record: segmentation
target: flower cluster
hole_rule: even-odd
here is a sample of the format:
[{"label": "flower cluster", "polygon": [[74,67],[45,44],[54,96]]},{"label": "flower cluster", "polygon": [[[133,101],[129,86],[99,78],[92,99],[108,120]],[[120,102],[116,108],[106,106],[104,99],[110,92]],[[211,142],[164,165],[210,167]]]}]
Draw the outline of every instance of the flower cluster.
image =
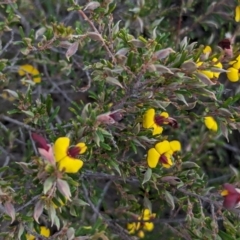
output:
[{"label": "flower cluster", "polygon": [[[50,235],[50,231],[47,227],[43,226],[40,226],[40,234],[45,237],[49,237]],[[26,234],[26,239],[29,240],[35,240],[36,238],[36,237],[30,234]]]},{"label": "flower cluster", "polygon": [[240,207],[240,189],[236,188],[231,184],[227,183],[226,182],[223,186],[224,190],[221,193],[221,194],[224,198],[223,206],[227,209],[237,208]]},{"label": "flower cluster", "polygon": [[[197,67],[198,67],[198,71],[206,76],[210,79],[217,79],[219,77],[220,73],[220,72],[212,70],[205,70],[206,67],[204,62],[200,60],[199,59],[196,63]],[[210,63],[210,67],[212,67],[222,69],[223,67],[221,63],[217,58],[213,58]],[[203,57],[202,55],[203,60],[207,59],[209,55],[212,51],[211,47],[210,46],[206,46],[203,50]]]},{"label": "flower cluster", "polygon": [[156,216],[156,214],[152,213],[151,213],[149,209],[144,209],[142,212],[141,216],[138,216],[136,220],[138,221],[132,223],[128,223],[127,225],[127,228],[129,232],[129,234],[137,234],[139,238],[144,238],[145,234],[145,231],[151,232],[154,228],[154,224],[152,221]]},{"label": "flower cluster", "polygon": [[173,154],[176,152],[181,150],[181,144],[180,142],[175,140],[170,142],[166,140],[163,141],[158,143],[157,143],[154,148],[152,148],[148,150],[147,158],[148,166],[151,168],[155,168],[159,162],[160,163],[161,163],[163,167],[168,168],[169,168],[173,165],[172,158]]},{"label": "flower cluster", "polygon": [[74,146],[70,146],[70,139],[67,137],[61,137],[56,140],[53,146],[47,143],[46,139],[39,135],[35,133],[32,133],[32,139],[36,142],[40,155],[52,165],[57,166],[60,171],[63,171],[67,173],[76,173],[81,169],[83,165],[83,161],[76,157],[80,154],[86,153],[87,147],[82,141]]},{"label": "flower cluster", "polygon": [[166,112],[162,112],[161,114],[157,114],[155,113],[155,109],[151,108],[152,109],[147,110],[144,115],[143,118],[143,127],[147,129],[152,128],[153,128],[153,135],[161,134],[163,130],[163,129],[162,125],[165,124],[169,125],[175,128],[179,127],[178,126],[177,121],[173,118],[169,117],[169,114]]}]

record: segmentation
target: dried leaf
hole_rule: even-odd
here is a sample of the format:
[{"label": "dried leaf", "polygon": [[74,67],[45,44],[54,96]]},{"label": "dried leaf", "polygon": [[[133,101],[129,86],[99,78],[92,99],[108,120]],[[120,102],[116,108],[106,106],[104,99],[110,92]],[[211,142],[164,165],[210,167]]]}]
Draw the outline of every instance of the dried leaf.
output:
[{"label": "dried leaf", "polygon": [[206,85],[214,85],[217,83],[215,83],[209,79],[206,75],[199,72],[198,72],[196,73],[195,73],[199,80],[200,80]]},{"label": "dried leaf", "polygon": [[154,65],[157,71],[161,73],[165,73],[174,74],[169,68],[163,65],[157,64]]},{"label": "dried leaf", "polygon": [[127,42],[134,44],[133,45],[138,48],[143,48],[145,45],[143,42],[137,39],[134,39]]},{"label": "dried leaf", "polygon": [[75,235],[75,231],[74,228],[70,227],[67,231],[67,236],[68,240],[70,240],[74,239]]},{"label": "dried leaf", "polygon": [[16,215],[15,209],[12,203],[8,201],[3,204],[5,211],[6,214],[11,217],[12,221],[10,222],[13,223],[15,219]]},{"label": "dried leaf", "polygon": [[2,91],[6,92],[11,96],[17,99],[19,97],[17,92],[14,91],[9,89],[5,89]]},{"label": "dried leaf", "polygon": [[39,223],[39,222],[38,220],[42,213],[43,212],[44,204],[42,200],[39,200],[36,204],[34,208],[33,218],[34,218],[37,223]]},{"label": "dried leaf", "polygon": [[161,178],[162,183],[163,182],[166,182],[172,185],[178,185],[181,181],[178,177],[172,176],[165,176]]},{"label": "dried leaf", "polygon": [[195,63],[192,61],[186,61],[188,62],[183,62],[182,66],[181,64],[181,70],[182,68],[185,72],[186,71],[190,73],[194,72],[197,68],[196,63]]},{"label": "dried leaf", "polygon": [[173,211],[175,209],[175,205],[173,196],[167,191],[165,191],[165,198],[167,202],[168,203],[169,203]]},{"label": "dried leaf", "polygon": [[71,202],[71,193],[69,185],[67,182],[61,179],[57,179],[57,188],[62,195],[66,197],[66,199],[70,200]]},{"label": "dried leaf", "polygon": [[95,1],[91,2],[89,2],[83,10],[83,11],[88,10],[94,10],[100,6],[100,3]]},{"label": "dried leaf", "polygon": [[153,54],[153,59],[157,60],[161,60],[169,56],[169,54],[174,53],[176,52],[171,48],[165,48],[167,49],[163,49],[158,51]]},{"label": "dried leaf", "polygon": [[88,32],[87,35],[89,37],[93,40],[98,41],[104,42],[104,40],[100,34],[93,32]]},{"label": "dried leaf", "polygon": [[112,77],[107,77],[106,80],[106,82],[111,84],[116,85],[122,88],[124,88],[122,85],[116,78]]},{"label": "dried leaf", "polygon": [[66,55],[65,55],[69,62],[69,58],[73,56],[77,51],[78,50],[79,42],[75,42],[71,44],[66,53]]}]

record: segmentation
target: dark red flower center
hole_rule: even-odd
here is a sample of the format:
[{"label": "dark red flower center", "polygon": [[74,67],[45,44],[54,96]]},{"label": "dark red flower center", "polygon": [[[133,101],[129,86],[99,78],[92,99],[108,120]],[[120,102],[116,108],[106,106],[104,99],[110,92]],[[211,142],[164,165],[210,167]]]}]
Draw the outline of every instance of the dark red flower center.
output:
[{"label": "dark red flower center", "polygon": [[155,115],[154,120],[155,123],[159,126],[163,125],[164,123],[168,123],[168,118],[164,117],[165,116]]},{"label": "dark red flower center", "polygon": [[230,49],[231,43],[229,39],[224,39],[218,43],[218,47],[219,46],[223,49]]},{"label": "dark red flower center", "polygon": [[47,142],[45,138],[41,136],[36,133],[31,133],[31,136],[34,142],[35,140],[37,147],[43,149],[47,151],[49,150],[49,147]]},{"label": "dark red flower center", "polygon": [[69,157],[76,158],[77,156],[78,155],[79,155],[81,149],[79,148],[81,147],[75,146],[68,148],[68,150],[67,154]]},{"label": "dark red flower center", "polygon": [[162,154],[159,159],[159,162],[163,164],[167,164],[168,165],[169,164],[168,161],[167,157],[163,154]]}]

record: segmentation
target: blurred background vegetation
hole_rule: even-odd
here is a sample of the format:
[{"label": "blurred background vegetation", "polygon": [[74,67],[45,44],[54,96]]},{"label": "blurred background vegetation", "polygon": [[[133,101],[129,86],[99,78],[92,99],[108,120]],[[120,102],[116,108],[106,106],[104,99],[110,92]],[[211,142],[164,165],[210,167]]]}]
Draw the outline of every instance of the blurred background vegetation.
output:
[{"label": "blurred background vegetation", "polygon": [[[181,0],[177,1],[161,0],[101,0],[97,1],[75,0],[18,0],[0,0],[0,93],[1,97],[0,116],[0,201],[1,205],[0,226],[2,239],[26,239],[33,228],[39,233],[39,225],[47,226],[51,231],[50,239],[125,239],[138,239],[138,234],[129,235],[127,224],[136,220],[144,208],[149,208],[157,216],[152,220],[155,226],[153,231],[145,233],[144,239],[240,239],[238,210],[228,211],[222,209],[221,185],[226,182],[233,182],[239,185],[240,136],[238,130],[240,119],[239,110],[239,82],[229,82],[224,71],[214,81],[198,79],[196,64],[206,44],[212,47],[209,63],[215,56],[227,68],[229,62],[222,62],[223,51],[217,44],[225,38],[230,38],[233,46],[233,59],[239,55],[239,24],[234,18],[238,1],[230,0]],[[87,155],[83,157],[84,167],[78,174],[66,174],[63,179],[69,183],[74,201],[65,203],[65,196],[57,190],[52,198],[45,192],[48,177],[31,136],[31,132],[36,132],[51,142],[62,136],[69,136],[74,144],[84,140],[88,148]],[[149,171],[146,160],[147,152],[155,143],[166,139],[181,141],[182,151],[175,156],[175,166],[170,169],[157,168]],[[164,127],[163,135],[153,136],[151,131],[142,128],[142,117],[148,108],[154,108],[158,112],[166,111],[178,122],[179,128]],[[44,196],[58,206],[55,211],[45,207],[38,223],[33,218],[35,203]],[[96,121],[98,115],[120,110],[122,116],[112,124]],[[217,132],[208,130],[204,124],[204,117],[209,115],[215,118],[219,127]],[[190,61],[193,69],[183,64]]]}]

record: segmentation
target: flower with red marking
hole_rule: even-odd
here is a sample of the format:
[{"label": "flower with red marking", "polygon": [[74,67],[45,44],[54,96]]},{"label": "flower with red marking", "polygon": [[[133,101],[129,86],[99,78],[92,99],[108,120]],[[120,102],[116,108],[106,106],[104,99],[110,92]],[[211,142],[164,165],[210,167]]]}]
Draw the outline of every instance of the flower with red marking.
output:
[{"label": "flower with red marking", "polygon": [[162,125],[167,124],[165,125],[169,125],[175,128],[179,127],[177,121],[173,118],[169,117],[169,115],[167,112],[163,112],[160,114],[156,114],[154,109],[152,108],[148,110],[147,110],[144,115],[143,118],[143,127],[147,129],[152,128],[153,128],[153,135],[160,134],[162,133],[163,129]]},{"label": "flower with red marking", "polygon": [[67,173],[75,173],[79,171],[82,167],[83,165],[83,161],[79,159],[78,160],[78,155],[83,153],[87,150],[87,146],[82,142],[79,143],[74,146],[70,146],[70,139],[67,137],[59,137],[55,142],[53,147],[54,157],[55,155],[55,160],[58,165],[58,169]]},{"label": "flower with red marking", "polygon": [[75,173],[79,171],[82,167],[83,165],[83,161],[79,159],[78,160],[78,155],[83,153],[87,150],[87,146],[82,142],[79,143],[74,146],[70,146],[70,139],[67,137],[61,137],[56,140],[53,146],[47,143],[46,139],[39,135],[35,133],[32,133],[32,138],[37,144],[38,150],[41,156],[45,159],[49,161],[52,165],[56,165],[57,164],[58,169],[67,173]]},{"label": "flower with red marking", "polygon": [[223,186],[224,190],[221,193],[221,194],[224,198],[223,206],[227,209],[229,209],[236,208],[240,206],[240,189],[236,188],[231,184],[227,183],[226,182]]},{"label": "flower with red marking", "polygon": [[227,38],[222,40],[218,43],[218,47],[219,45],[223,50],[225,54],[225,60],[228,59],[232,58],[233,56],[233,51],[230,39]]},{"label": "flower with red marking", "polygon": [[148,150],[147,158],[148,166],[151,168],[155,168],[159,162],[160,163],[161,163],[163,167],[168,168],[169,168],[173,165],[172,158],[173,154],[176,152],[181,150],[181,144],[180,142],[175,140],[170,142],[166,140],[163,141],[158,143],[157,143],[154,148],[152,148]]}]

